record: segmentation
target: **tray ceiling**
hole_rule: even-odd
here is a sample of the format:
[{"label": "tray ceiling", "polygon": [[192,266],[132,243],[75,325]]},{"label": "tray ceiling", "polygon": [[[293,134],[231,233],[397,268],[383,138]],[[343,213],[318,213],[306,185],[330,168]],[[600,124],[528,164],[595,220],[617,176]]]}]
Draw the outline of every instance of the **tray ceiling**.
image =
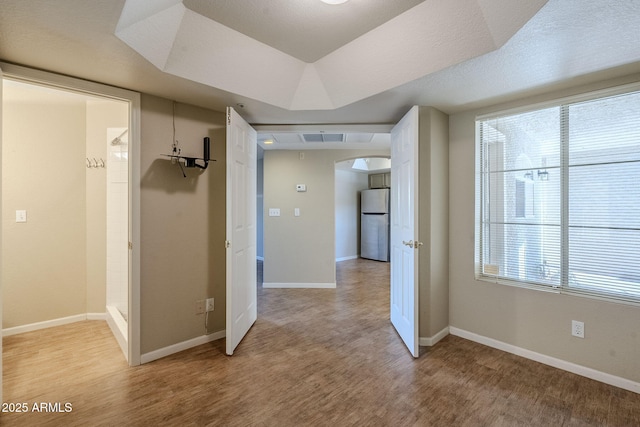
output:
[{"label": "tray ceiling", "polygon": [[[365,7],[362,2],[354,1],[332,8],[319,2],[298,2],[307,8],[286,7],[291,2],[277,1],[267,3],[244,0],[231,7],[227,1],[217,6],[198,0],[149,2],[145,0],[127,0],[116,29],[117,36],[162,71],[216,88],[235,93],[288,110],[329,110],[342,107],[500,48],[545,4],[547,0],[530,0],[525,3],[508,0],[468,0],[448,1],[428,0],[411,7],[412,2],[399,2],[403,7],[390,7],[387,2],[373,1]],[[340,15],[331,14],[331,10],[340,11],[352,20],[365,16],[369,16],[360,27],[329,42],[316,30],[304,31],[304,26],[331,31]],[[295,42],[282,39],[288,31],[278,34],[268,26],[293,26],[288,15],[294,15],[294,23],[304,21],[302,27],[288,34]],[[242,12],[213,20],[225,8]],[[254,29],[256,16],[266,16],[263,29]],[[311,63],[307,60],[325,54]]]}]

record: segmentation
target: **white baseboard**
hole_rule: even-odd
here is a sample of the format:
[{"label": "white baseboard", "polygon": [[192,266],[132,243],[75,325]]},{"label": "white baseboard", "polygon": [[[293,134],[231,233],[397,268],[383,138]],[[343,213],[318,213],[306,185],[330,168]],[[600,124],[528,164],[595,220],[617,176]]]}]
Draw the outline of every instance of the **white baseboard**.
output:
[{"label": "white baseboard", "polygon": [[156,350],[141,355],[141,364],[144,364],[194,347],[226,337],[226,331],[224,330],[191,339]]},{"label": "white baseboard", "polygon": [[640,383],[636,382],[620,377],[560,359],[549,356],[519,347],[454,327],[449,327],[450,334],[513,354],[547,365],[607,384],[640,394]]},{"label": "white baseboard", "polygon": [[419,345],[422,346],[433,346],[449,334],[449,327],[446,327],[431,337],[420,337],[419,340]]},{"label": "white baseboard", "polygon": [[86,320],[106,320],[106,313],[87,313],[86,316]]},{"label": "white baseboard", "polygon": [[106,321],[121,349],[127,362],[128,360],[128,326],[121,314],[114,306],[107,306]]},{"label": "white baseboard", "polygon": [[88,320],[106,320],[106,315],[103,313],[87,313],[40,322],[3,329],[1,334],[4,336],[9,336],[29,332],[72,323]]},{"label": "white baseboard", "polygon": [[354,255],[352,256],[348,256],[344,257],[336,258],[336,262],[338,262],[350,260],[359,258],[359,256],[358,255]]},{"label": "white baseboard", "polygon": [[263,288],[270,288],[274,289],[279,288],[283,289],[284,288],[299,288],[322,289],[336,289],[336,282],[333,283],[263,283]]}]

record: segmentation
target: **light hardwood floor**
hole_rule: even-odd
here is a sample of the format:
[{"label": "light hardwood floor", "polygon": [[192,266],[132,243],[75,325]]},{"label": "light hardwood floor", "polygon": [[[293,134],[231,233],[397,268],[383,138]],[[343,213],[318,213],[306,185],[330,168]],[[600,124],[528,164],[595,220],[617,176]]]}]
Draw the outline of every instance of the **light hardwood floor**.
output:
[{"label": "light hardwood floor", "polygon": [[583,425],[640,426],[640,396],[450,335],[432,348],[423,348],[419,360],[412,359],[389,323],[389,264],[356,259],[338,264],[338,289],[259,289],[259,318],[232,358],[224,355],[224,339],[206,344],[136,368],[128,368],[105,322],[89,321],[4,338],[4,402],[56,402],[73,404],[71,413],[29,413],[0,415],[0,424],[13,426],[186,425],[254,426],[478,426]]}]

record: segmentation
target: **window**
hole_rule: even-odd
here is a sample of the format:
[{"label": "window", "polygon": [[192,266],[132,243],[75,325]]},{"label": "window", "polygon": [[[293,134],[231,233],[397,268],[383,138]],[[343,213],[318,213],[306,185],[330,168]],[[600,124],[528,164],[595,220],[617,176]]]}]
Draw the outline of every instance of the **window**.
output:
[{"label": "window", "polygon": [[531,111],[482,117],[476,121],[477,147],[476,202],[477,209],[476,236],[476,278],[506,284],[640,303],[640,91],[602,97],[562,102]]}]

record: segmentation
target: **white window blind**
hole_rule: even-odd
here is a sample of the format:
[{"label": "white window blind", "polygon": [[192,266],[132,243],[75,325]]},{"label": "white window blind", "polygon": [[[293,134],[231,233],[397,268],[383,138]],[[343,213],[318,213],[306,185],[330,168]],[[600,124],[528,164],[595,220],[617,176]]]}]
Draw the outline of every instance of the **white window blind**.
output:
[{"label": "white window blind", "polygon": [[532,111],[477,119],[476,246],[476,278],[508,284],[640,303],[640,91],[582,101],[561,103]]}]

